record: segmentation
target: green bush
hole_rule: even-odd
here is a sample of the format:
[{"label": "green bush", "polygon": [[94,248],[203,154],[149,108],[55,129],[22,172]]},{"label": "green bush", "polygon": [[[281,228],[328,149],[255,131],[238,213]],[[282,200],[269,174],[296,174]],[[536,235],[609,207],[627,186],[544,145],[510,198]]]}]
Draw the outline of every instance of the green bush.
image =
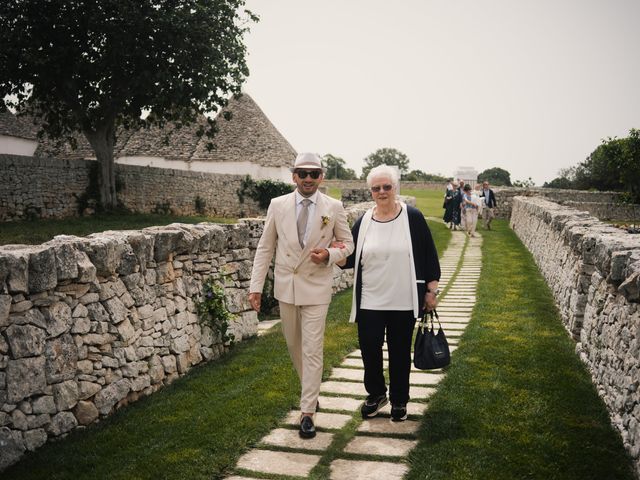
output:
[{"label": "green bush", "polygon": [[212,329],[214,334],[218,335],[222,342],[226,345],[233,343],[234,339],[234,334],[228,333],[229,323],[233,318],[233,315],[227,310],[224,289],[210,276],[203,284],[203,288],[202,297],[196,303],[198,314],[201,321]]},{"label": "green bush", "polygon": [[294,187],[291,185],[280,181],[266,180],[255,181],[250,176],[246,176],[243,180],[241,186],[238,190],[237,193],[240,203],[244,203],[246,197],[251,198],[258,202],[261,208],[265,209],[269,206],[271,199],[292,192]]},{"label": "green bush", "polygon": [[203,198],[198,195],[194,200],[195,204],[195,210],[198,214],[202,215],[206,214],[206,202]]}]

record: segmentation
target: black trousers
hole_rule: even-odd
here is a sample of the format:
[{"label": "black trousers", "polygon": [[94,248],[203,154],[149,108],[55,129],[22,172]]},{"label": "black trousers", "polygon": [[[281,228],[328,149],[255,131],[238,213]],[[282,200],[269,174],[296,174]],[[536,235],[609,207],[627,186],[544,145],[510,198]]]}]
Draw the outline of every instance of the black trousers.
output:
[{"label": "black trousers", "polygon": [[358,317],[358,336],[365,370],[364,377],[365,388],[371,397],[375,397],[385,394],[387,390],[383,370],[383,356],[382,349],[386,331],[389,358],[389,396],[392,404],[406,404],[409,399],[409,380],[411,365],[411,345],[415,322],[412,311],[394,311],[360,310]]}]

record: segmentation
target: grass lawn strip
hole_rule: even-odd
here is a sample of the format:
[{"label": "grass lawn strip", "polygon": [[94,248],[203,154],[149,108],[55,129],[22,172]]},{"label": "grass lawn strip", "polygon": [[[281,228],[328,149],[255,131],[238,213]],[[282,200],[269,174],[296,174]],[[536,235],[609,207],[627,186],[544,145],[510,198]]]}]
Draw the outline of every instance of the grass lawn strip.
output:
[{"label": "grass lawn strip", "polygon": [[481,281],[478,285],[477,302],[470,322],[450,368],[432,398],[418,434],[419,444],[409,455],[411,469],[406,479],[562,479],[634,479],[632,464],[623,447],[621,438],[611,425],[605,406],[598,396],[587,371],[574,352],[574,342],[566,335],[551,295],[530,254],[504,221],[495,221],[493,230],[484,233]]}]

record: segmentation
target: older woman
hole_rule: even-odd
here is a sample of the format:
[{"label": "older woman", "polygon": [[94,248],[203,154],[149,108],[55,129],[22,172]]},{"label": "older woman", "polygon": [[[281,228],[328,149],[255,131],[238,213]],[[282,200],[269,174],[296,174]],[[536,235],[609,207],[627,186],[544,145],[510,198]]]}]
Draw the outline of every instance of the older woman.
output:
[{"label": "older woman", "polygon": [[475,237],[476,226],[480,208],[481,208],[481,202],[478,196],[473,194],[473,190],[469,184],[466,184],[463,189],[464,192],[462,200],[461,207],[464,213],[466,233],[471,237]]},{"label": "older woman", "polygon": [[386,332],[389,357],[389,396],[392,404],[391,415],[393,421],[404,421],[407,417],[406,405],[409,399],[409,381],[411,362],[411,343],[416,319],[421,317],[425,309],[430,310],[436,307],[440,269],[436,248],[422,212],[397,200],[398,175],[396,170],[386,165],[381,165],[370,170],[367,180],[375,205],[356,221],[352,229],[356,249],[346,260],[341,268],[354,268],[354,289],[350,321],[358,323],[358,335],[364,366],[364,384],[369,396],[361,407],[362,418],[374,417],[388,402],[387,389],[383,372],[383,345]]}]

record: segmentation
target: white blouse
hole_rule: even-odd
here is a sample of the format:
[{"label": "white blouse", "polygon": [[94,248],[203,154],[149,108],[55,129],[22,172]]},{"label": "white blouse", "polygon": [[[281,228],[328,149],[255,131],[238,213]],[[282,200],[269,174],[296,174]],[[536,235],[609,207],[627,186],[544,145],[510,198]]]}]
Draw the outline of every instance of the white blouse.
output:
[{"label": "white blouse", "polygon": [[412,284],[410,273],[412,266],[410,241],[403,232],[402,217],[398,216],[393,221],[381,222],[372,219],[363,242],[361,258],[362,266],[362,291],[360,308],[370,310],[394,310],[405,311],[413,309],[413,299],[412,292],[415,287]]}]

